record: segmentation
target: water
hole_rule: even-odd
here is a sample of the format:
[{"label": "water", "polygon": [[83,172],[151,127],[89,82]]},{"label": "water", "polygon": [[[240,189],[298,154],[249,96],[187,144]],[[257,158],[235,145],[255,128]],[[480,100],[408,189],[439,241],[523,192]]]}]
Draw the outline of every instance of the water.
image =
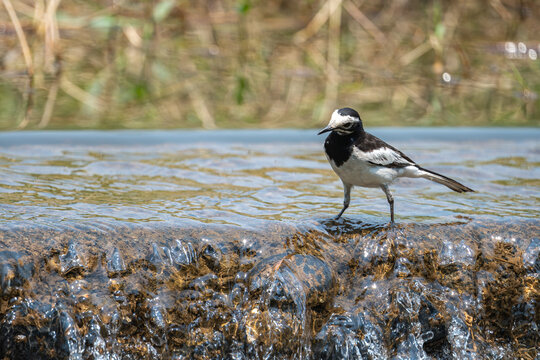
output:
[{"label": "water", "polygon": [[[342,201],[342,188],[339,180],[330,168],[321,149],[324,138],[315,136],[313,131],[291,131],[149,132],[65,132],[5,133],[0,136],[0,190],[2,197],[0,224],[8,227],[28,223],[57,227],[75,222],[116,224],[120,222],[137,223],[157,222],[180,226],[189,224],[220,223],[244,226],[269,220],[297,222],[328,218],[339,211]],[[394,188],[396,199],[396,213],[400,222],[434,222],[449,221],[463,216],[479,219],[535,218],[538,213],[537,188],[540,183],[538,130],[491,129],[456,130],[452,129],[381,129],[374,132],[402,149],[420,164],[455,178],[478,191],[474,194],[458,195],[439,185],[422,180],[401,180]],[[353,202],[346,215],[364,222],[382,224],[388,219],[388,205],[380,189],[356,189],[353,194]]]},{"label": "water", "polygon": [[264,131],[26,132],[0,134],[0,207],[1,357],[22,358],[38,353],[40,358],[101,359],[140,358],[208,359],[295,358],[299,359],[414,358],[480,358],[535,357],[538,352],[538,316],[540,146],[538,129],[376,129],[372,132],[396,146],[421,165],[451,177],[474,189],[476,193],[458,194],[424,179],[404,179],[393,185],[397,227],[388,227],[389,208],[382,190],[356,188],[344,219],[333,221],[342,204],[342,186],[321,151],[324,138],[313,131],[281,130]]}]

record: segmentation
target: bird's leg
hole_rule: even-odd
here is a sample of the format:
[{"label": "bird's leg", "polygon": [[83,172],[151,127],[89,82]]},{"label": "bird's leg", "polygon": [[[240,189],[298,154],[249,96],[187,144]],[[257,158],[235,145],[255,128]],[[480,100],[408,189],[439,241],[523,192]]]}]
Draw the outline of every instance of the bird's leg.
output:
[{"label": "bird's leg", "polygon": [[389,189],[388,185],[384,184],[380,186],[386,195],[387,199],[388,202],[390,207],[391,223],[394,223],[394,200],[392,195]]},{"label": "bird's leg", "polygon": [[352,187],[352,185],[344,183],[343,182],[344,188],[344,198],[343,207],[342,209],[336,217],[335,220],[338,220],[342,215],[348,207],[350,203],[350,195]]}]

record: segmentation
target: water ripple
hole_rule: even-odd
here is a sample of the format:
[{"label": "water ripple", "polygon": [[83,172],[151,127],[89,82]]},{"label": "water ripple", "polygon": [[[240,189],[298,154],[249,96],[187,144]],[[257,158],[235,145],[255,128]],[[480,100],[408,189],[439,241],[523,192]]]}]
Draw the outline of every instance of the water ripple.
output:
[{"label": "water ripple", "polygon": [[[189,132],[152,133],[152,137],[144,138],[144,132],[118,133],[117,139],[107,132],[105,144],[102,136],[89,132],[82,141],[84,133],[40,133],[40,139],[30,136],[34,144],[27,144],[24,133],[3,137],[0,146],[0,222],[23,221],[54,222],[77,221],[94,217],[127,222],[175,222],[179,219],[216,220],[238,224],[239,218],[269,220],[298,220],[313,217],[330,217],[340,210],[342,199],[341,184],[326,162],[322,149],[322,139],[306,131],[239,131],[234,133],[212,132],[190,136]],[[521,140],[509,129],[480,132],[476,129],[462,130],[380,130],[377,134],[399,147],[422,165],[458,179],[477,191],[473,194],[457,195],[436,184],[416,179],[403,179],[395,185],[397,219],[410,222],[453,218],[464,215],[479,218],[536,217],[539,209],[540,154],[536,136],[539,130],[523,130]],[[388,217],[387,203],[379,189],[355,189],[351,206],[346,215],[353,218]],[[416,137],[426,137],[425,141],[418,142]]]}]

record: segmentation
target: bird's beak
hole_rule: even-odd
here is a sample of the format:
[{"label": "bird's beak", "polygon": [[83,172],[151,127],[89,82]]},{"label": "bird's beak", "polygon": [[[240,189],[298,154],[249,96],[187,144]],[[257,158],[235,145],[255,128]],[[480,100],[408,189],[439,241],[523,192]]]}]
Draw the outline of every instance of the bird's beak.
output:
[{"label": "bird's beak", "polygon": [[333,129],[332,127],[328,126],[326,127],[319,132],[318,135],[320,135],[326,132],[332,131]]}]

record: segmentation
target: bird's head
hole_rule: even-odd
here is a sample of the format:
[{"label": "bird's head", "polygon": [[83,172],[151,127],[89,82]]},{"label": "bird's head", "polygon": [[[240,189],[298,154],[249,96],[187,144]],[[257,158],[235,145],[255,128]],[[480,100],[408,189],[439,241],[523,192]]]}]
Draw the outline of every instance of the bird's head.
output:
[{"label": "bird's head", "polygon": [[323,129],[318,133],[319,135],[326,132],[333,131],[337,132],[340,135],[347,135],[355,133],[363,130],[362,120],[360,118],[358,112],[353,109],[349,108],[342,108],[336,110],[333,112],[328,126]]}]

